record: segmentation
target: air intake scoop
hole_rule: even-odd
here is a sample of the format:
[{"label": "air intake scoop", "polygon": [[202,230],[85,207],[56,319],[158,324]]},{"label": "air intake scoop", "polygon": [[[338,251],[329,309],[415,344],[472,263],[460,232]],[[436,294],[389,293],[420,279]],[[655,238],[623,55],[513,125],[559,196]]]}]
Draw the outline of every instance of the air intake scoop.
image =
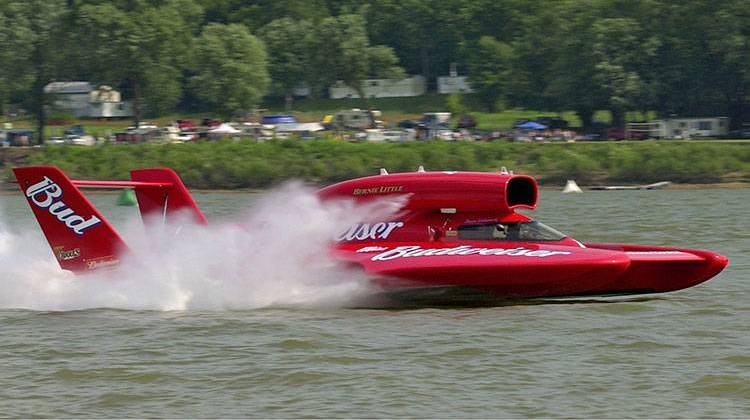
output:
[{"label": "air intake scoop", "polygon": [[346,181],[327,187],[319,192],[322,199],[351,198],[357,201],[366,201],[393,195],[404,195],[408,197],[404,210],[454,209],[458,212],[489,212],[510,213],[519,208],[536,209],[538,194],[537,182],[531,177],[504,173],[453,172],[416,172],[374,176]]}]

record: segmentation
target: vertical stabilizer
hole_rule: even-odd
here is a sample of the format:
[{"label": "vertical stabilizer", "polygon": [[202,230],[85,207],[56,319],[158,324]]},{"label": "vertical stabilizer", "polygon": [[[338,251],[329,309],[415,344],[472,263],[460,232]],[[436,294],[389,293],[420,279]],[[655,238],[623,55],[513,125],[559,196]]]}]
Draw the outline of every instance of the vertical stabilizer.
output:
[{"label": "vertical stabilizer", "polygon": [[170,184],[170,188],[135,187],[136,196],[141,214],[145,222],[156,220],[163,220],[168,222],[176,217],[187,217],[200,224],[207,224],[207,220],[177,174],[170,168],[151,168],[131,171],[131,180],[137,182]]},{"label": "vertical stabilizer", "polygon": [[60,266],[64,269],[79,273],[105,267],[110,267],[118,264],[120,255],[127,251],[126,245],[113,227],[62,171],[55,167],[43,166],[15,168],[14,173],[23,192]]}]

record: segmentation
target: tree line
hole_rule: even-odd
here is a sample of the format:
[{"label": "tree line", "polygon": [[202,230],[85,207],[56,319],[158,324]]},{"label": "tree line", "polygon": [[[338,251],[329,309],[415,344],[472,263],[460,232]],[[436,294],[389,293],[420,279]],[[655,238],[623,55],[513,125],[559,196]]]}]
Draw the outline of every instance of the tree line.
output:
[{"label": "tree line", "polygon": [[175,110],[210,111],[225,115],[261,104],[264,98],[284,98],[289,105],[296,88],[305,85],[313,96],[325,96],[328,87],[339,79],[361,95],[364,78],[421,74],[431,83],[455,62],[461,74],[468,75],[478,103],[487,110],[516,107],[553,111],[574,110],[587,126],[597,110],[610,110],[615,125],[622,125],[627,111],[654,111],[661,115],[727,115],[735,127],[749,117],[750,67],[750,11],[745,0],[687,0],[679,2],[663,0],[383,0],[0,0],[0,107],[18,103],[34,114],[41,125],[46,120],[44,86],[52,80],[83,80],[116,86],[133,100],[137,120],[145,113],[157,115]]}]

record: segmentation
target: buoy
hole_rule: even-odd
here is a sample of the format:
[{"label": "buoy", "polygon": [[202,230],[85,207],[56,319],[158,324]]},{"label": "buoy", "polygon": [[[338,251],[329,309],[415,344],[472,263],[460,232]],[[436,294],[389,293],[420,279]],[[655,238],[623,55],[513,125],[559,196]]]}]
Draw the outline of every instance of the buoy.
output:
[{"label": "buoy", "polygon": [[118,198],[117,205],[122,206],[133,206],[137,204],[137,201],[134,190],[130,189],[131,188],[127,188],[122,190],[122,191]]},{"label": "buoy", "polygon": [[584,192],[581,189],[574,180],[567,180],[567,182],[565,186],[562,191],[562,193],[580,193]]}]

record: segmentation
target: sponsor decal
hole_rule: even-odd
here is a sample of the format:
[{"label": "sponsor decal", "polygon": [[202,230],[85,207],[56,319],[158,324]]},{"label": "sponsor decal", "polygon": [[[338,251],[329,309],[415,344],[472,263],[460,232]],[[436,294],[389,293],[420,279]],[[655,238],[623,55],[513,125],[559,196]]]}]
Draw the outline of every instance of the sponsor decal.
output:
[{"label": "sponsor decal", "polygon": [[81,253],[80,248],[75,248],[71,250],[65,250],[63,246],[58,246],[53,248],[54,253],[59,261],[66,261],[81,257]]},{"label": "sponsor decal", "polygon": [[356,252],[359,253],[364,253],[379,252],[384,251],[388,249],[387,247],[373,246],[367,246],[369,247],[364,247],[357,250]]},{"label": "sponsor decal", "polygon": [[495,223],[499,223],[497,219],[498,218],[479,218],[477,219],[468,219],[464,220],[463,224],[476,224]]},{"label": "sponsor decal", "polygon": [[100,268],[112,267],[119,264],[119,259],[112,256],[108,256],[104,257],[99,258],[86,260],[86,265],[87,269],[92,270]]},{"label": "sponsor decal", "polygon": [[404,223],[400,221],[394,222],[382,222],[370,224],[368,223],[363,223],[355,225],[351,227],[336,238],[336,240],[341,241],[366,240],[369,239],[373,240],[378,239],[387,239],[390,234],[395,230],[404,226]]},{"label": "sponsor decal", "polygon": [[78,215],[62,200],[63,192],[62,188],[50,179],[45,176],[43,180],[27,188],[25,193],[31,202],[39,208],[47,210],[50,214],[54,216],[68,228],[78,235],[83,235],[85,231],[101,223],[100,219],[93,215],[88,219]]},{"label": "sponsor decal", "polygon": [[425,249],[415,245],[413,246],[401,246],[379,253],[371,258],[372,261],[385,261],[399,258],[441,256],[465,256],[469,255],[490,256],[521,256],[542,258],[557,255],[568,255],[572,253],[563,251],[553,251],[540,249],[536,250],[532,250],[521,247],[511,248],[476,248],[469,246],[461,246],[449,248],[431,248]]},{"label": "sponsor decal", "polygon": [[355,188],[353,191],[353,195],[359,195],[382,194],[393,193],[398,192],[402,192],[404,187],[402,186],[375,186],[377,187],[365,188]]}]

